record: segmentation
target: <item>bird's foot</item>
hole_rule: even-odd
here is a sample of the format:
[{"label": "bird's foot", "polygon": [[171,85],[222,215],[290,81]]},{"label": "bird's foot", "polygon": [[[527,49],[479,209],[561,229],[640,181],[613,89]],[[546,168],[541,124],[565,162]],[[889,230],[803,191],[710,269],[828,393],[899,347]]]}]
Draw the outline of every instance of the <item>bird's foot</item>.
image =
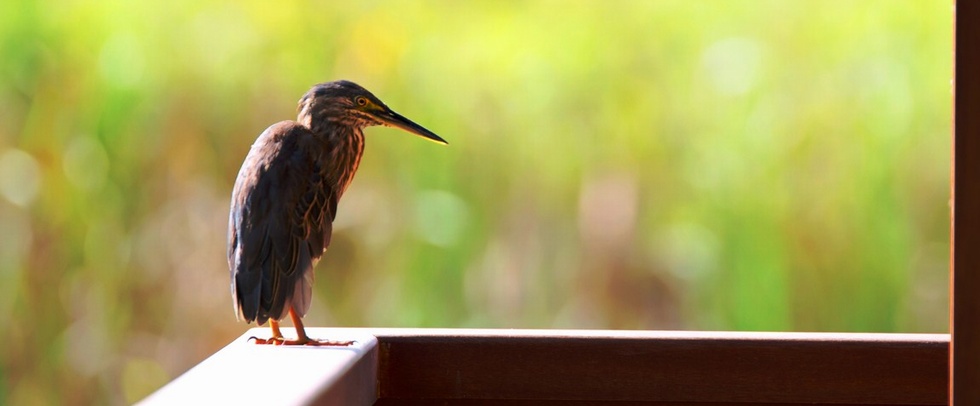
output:
[{"label": "bird's foot", "polygon": [[254,340],[256,344],[263,345],[296,345],[319,346],[348,346],[353,345],[356,341],[338,341],[320,340],[304,337],[294,340],[287,340],[283,337],[279,336],[275,336],[268,339],[264,339],[253,336],[249,338],[250,341]]},{"label": "bird's foot", "polygon": [[308,338],[305,340],[295,340],[295,345],[321,346],[333,346],[344,347],[352,345],[356,342],[354,341],[336,341],[324,340],[312,339]]},{"label": "bird's foot", "polygon": [[255,336],[251,336],[247,341],[253,341],[257,344],[264,345],[278,345],[285,341],[284,337],[280,336],[274,336],[267,339],[261,338]]}]

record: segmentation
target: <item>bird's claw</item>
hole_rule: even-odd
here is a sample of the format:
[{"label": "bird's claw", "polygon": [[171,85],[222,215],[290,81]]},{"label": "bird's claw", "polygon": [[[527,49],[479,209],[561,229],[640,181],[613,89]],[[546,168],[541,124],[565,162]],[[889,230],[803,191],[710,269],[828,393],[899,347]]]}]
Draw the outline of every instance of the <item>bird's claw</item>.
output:
[{"label": "bird's claw", "polygon": [[268,339],[259,338],[252,335],[247,341],[254,341],[258,345],[296,345],[319,346],[337,346],[344,347],[352,345],[356,343],[356,341],[339,341],[319,340],[307,338],[295,340],[287,340],[282,337],[271,337]]},{"label": "bird's claw", "polygon": [[315,340],[311,339],[306,345],[319,346],[337,346],[342,347],[351,346],[357,342],[352,340],[350,341],[339,341],[319,340]]},{"label": "bird's claw", "polygon": [[267,339],[259,338],[254,336],[250,336],[248,341],[253,341],[254,339],[255,344],[264,345],[279,345],[283,344],[286,340],[282,337],[271,337]]}]

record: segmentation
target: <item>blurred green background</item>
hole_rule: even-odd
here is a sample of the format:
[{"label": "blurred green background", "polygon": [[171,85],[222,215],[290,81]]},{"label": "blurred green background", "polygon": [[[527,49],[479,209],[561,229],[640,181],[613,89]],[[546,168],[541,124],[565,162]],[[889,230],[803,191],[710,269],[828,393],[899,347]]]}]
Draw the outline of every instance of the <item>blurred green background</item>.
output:
[{"label": "blurred green background", "polygon": [[947,332],[949,232],[952,14],[950,2],[830,1],[534,1],[321,2],[290,4],[262,1],[5,1],[0,9],[0,405],[123,403],[138,400],[229,342],[250,326],[234,321],[225,253],[228,199],[238,169],[255,136],[275,121],[295,118],[297,99],[314,83],[343,78],[359,82],[400,112],[449,140],[446,148],[391,129],[372,127],[359,174],[341,202],[332,245],[320,265],[309,326],[334,326]]}]

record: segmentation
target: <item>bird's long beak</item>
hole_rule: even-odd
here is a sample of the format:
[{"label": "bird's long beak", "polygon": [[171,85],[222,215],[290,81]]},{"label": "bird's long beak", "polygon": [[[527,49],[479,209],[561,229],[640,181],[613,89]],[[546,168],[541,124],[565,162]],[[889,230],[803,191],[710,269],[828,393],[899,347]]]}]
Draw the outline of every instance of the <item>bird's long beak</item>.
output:
[{"label": "bird's long beak", "polygon": [[385,109],[387,111],[383,111],[376,114],[376,117],[381,120],[384,125],[401,129],[408,132],[415,134],[435,142],[446,145],[449,143],[432,132],[419,125],[399,114],[391,110]]}]

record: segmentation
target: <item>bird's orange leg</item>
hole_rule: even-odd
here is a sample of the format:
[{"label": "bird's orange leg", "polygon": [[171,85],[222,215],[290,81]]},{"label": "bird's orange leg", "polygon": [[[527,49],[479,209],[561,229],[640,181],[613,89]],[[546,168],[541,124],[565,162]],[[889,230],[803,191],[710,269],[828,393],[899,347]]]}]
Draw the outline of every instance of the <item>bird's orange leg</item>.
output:
[{"label": "bird's orange leg", "polygon": [[269,320],[272,332],[272,336],[268,339],[263,339],[255,337],[250,338],[255,340],[256,344],[275,344],[277,345],[282,343],[285,341],[280,329],[278,321],[273,320]]}]

